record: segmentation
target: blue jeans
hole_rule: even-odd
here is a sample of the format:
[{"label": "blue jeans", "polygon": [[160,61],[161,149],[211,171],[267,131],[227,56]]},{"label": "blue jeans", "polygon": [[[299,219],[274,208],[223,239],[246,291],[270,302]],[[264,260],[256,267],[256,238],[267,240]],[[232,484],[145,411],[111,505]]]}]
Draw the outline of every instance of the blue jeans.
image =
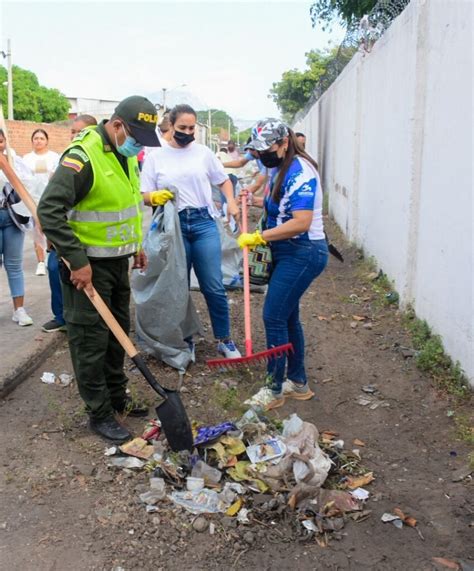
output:
[{"label": "blue jeans", "polygon": [[221,266],[221,243],[218,229],[216,223],[210,215],[207,208],[186,208],[179,213],[181,230],[186,253],[188,274],[189,279],[191,267],[194,267],[201,291],[205,298],[209,311],[213,332],[216,339],[227,339],[230,335],[229,309],[226,292],[224,287]]},{"label": "blue jeans", "polygon": [[7,208],[0,208],[0,267],[3,264],[7,273],[9,286],[12,298],[20,297],[24,296],[23,254],[24,234],[14,223],[9,214]]},{"label": "blue jeans", "polygon": [[263,315],[267,341],[267,349],[289,343],[293,343],[293,352],[278,358],[272,358],[268,360],[267,371],[271,390],[275,393],[281,393],[285,375],[285,368],[288,363],[287,378],[303,385],[307,383],[307,379],[304,364],[304,352],[305,346],[303,329],[299,317],[299,300],[315,278],[320,275],[327,265],[328,257],[328,248],[325,240],[318,240],[314,241],[289,239],[271,243],[273,262],[273,270],[264,304]]},{"label": "blue jeans", "polygon": [[51,307],[55,320],[64,325],[65,321],[63,315],[63,303],[60,277],[59,270],[59,259],[56,250],[52,249],[49,253],[47,265],[49,282],[51,293]]}]

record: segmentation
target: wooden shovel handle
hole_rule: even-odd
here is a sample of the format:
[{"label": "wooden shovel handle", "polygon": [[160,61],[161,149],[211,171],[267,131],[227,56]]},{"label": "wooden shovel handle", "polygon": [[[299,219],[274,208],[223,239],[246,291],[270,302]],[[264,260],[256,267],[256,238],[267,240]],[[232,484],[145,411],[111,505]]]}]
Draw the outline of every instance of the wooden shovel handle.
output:
[{"label": "wooden shovel handle", "polygon": [[18,194],[32,215],[38,227],[40,226],[37,217],[37,206],[34,200],[16,174],[12,166],[13,162],[9,142],[7,126],[4,118],[2,105],[0,103],[0,127],[4,132],[7,144],[7,160],[0,156],[0,166],[9,182]]},{"label": "wooden shovel handle", "polygon": [[[94,306],[97,311],[116,338],[129,357],[133,359],[138,353],[138,352],[131,340],[120,325],[102,298],[92,284],[92,293],[83,288],[83,291]],[[64,263],[71,272],[70,263],[66,259],[61,258]]]},{"label": "wooden shovel handle", "polygon": [[138,352],[131,340],[120,325],[96,289],[92,287],[93,293],[92,294],[86,290],[83,290],[102,318],[130,358],[134,358],[138,353]]}]

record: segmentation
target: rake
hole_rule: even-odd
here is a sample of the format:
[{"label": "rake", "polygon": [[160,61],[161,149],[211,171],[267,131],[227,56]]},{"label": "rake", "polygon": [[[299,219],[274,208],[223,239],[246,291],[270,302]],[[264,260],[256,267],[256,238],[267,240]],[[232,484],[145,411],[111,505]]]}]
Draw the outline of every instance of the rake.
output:
[{"label": "rake", "polygon": [[[288,343],[255,353],[253,351],[251,329],[250,283],[249,273],[248,250],[247,246],[243,250],[244,313],[245,333],[245,356],[238,358],[223,358],[207,360],[207,365],[211,368],[218,368],[222,369],[246,366],[255,362],[267,362],[269,358],[277,358],[282,356],[293,350],[292,344]],[[245,194],[242,198],[242,219],[241,230],[244,234],[248,231],[247,214],[248,210],[247,197]]]}]

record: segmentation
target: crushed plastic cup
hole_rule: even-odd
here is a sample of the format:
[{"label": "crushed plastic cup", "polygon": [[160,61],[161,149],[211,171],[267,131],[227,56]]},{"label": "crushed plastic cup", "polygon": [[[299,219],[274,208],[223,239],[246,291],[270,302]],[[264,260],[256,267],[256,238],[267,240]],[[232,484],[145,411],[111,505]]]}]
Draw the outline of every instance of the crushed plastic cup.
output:
[{"label": "crushed plastic cup", "polygon": [[189,476],[186,480],[186,487],[188,491],[198,491],[203,489],[204,487],[204,478],[195,477]]},{"label": "crushed plastic cup", "polygon": [[355,499],[364,501],[368,499],[370,495],[368,491],[364,489],[359,487],[354,490],[353,489],[350,493]]},{"label": "crushed plastic cup", "polygon": [[56,377],[54,373],[50,372],[43,372],[42,376],[41,377],[41,381],[46,384],[54,384],[55,382]]},{"label": "crushed plastic cup", "polygon": [[165,482],[163,478],[155,477],[151,477],[150,480],[150,489],[154,491],[163,492],[163,494],[166,490],[166,486]]},{"label": "crushed plastic cup", "polygon": [[72,382],[74,378],[74,376],[70,374],[66,373],[61,373],[59,376],[60,384],[65,387],[69,386]]},{"label": "crushed plastic cup", "polygon": [[216,485],[221,480],[222,474],[218,469],[210,467],[206,463],[201,460],[199,460],[192,469],[191,476],[195,478],[203,478],[206,485]]},{"label": "crushed plastic cup", "polygon": [[146,492],[139,495],[140,501],[148,505],[154,505],[160,500],[165,498],[166,494],[165,490],[159,491],[161,490],[151,490]]},{"label": "crushed plastic cup", "polygon": [[111,458],[111,461],[109,465],[116,467],[134,469],[139,469],[145,467],[145,462],[135,457],[119,457],[115,458]]},{"label": "crushed plastic cup", "polygon": [[267,405],[272,401],[274,397],[272,391],[267,387],[262,387],[257,393],[245,401],[244,400],[244,404],[248,406],[252,406],[260,408],[264,408]]}]

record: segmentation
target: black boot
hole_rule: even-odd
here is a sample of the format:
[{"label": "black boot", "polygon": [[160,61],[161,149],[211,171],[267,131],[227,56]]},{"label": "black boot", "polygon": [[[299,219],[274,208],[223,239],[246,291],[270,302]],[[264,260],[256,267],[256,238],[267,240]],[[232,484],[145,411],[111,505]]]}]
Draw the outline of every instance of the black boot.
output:
[{"label": "black boot", "polygon": [[125,400],[118,404],[113,402],[113,409],[120,414],[122,414],[134,417],[144,417],[148,415],[148,406],[144,405],[145,404],[135,402],[131,397],[127,396],[126,395]]},{"label": "black boot", "polygon": [[131,439],[132,435],[129,431],[117,422],[114,417],[110,416],[102,419],[90,419],[90,429],[102,437],[115,443],[121,444]]}]

